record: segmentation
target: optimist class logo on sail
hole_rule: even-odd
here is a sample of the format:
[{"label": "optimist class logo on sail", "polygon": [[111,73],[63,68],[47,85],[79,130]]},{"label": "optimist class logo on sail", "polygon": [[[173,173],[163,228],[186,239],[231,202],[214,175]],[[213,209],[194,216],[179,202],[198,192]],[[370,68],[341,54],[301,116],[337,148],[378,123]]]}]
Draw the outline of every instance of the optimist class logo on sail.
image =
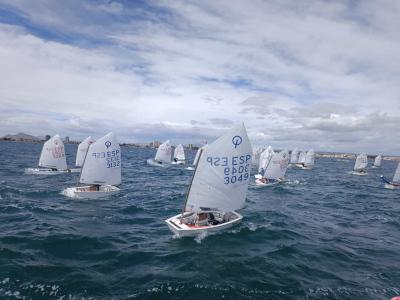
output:
[{"label": "optimist class logo on sail", "polygon": [[[96,152],[92,153],[92,156],[97,159],[105,159],[107,168],[115,168],[120,167],[121,156],[120,152],[121,151],[117,149],[117,150],[106,151],[100,152]],[[107,149],[111,147],[112,143],[109,141],[105,141],[105,145]]]}]

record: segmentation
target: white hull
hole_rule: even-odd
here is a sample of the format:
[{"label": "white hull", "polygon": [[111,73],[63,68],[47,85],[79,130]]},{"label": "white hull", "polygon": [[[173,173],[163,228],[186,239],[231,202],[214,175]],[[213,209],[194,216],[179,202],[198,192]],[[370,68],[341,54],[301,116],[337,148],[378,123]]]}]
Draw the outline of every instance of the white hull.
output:
[{"label": "white hull", "polygon": [[[211,232],[215,232],[227,229],[241,222],[243,216],[238,213],[233,211],[231,216],[229,220],[223,223],[215,225],[198,226],[190,225],[185,224],[181,223],[181,214],[179,214],[166,220],[166,222],[169,228],[176,236],[183,237],[196,236],[202,234]],[[211,212],[217,214],[222,214],[224,213],[218,212]],[[191,214],[192,213],[185,213],[185,217]]]},{"label": "white hull", "polygon": [[173,161],[172,160],[171,164],[176,165],[184,165],[185,163],[185,161],[175,161],[177,162]]},{"label": "white hull", "polygon": [[190,166],[185,169],[187,170],[192,170],[192,171],[196,169],[194,167],[190,167]]},{"label": "white hull", "polygon": [[391,184],[384,184],[384,188],[387,189],[391,189],[391,190],[400,188],[400,186],[395,186]]},{"label": "white hull", "polygon": [[262,179],[256,179],[255,182],[256,186],[260,187],[273,186],[278,184],[284,181],[284,179],[280,179],[272,182],[267,182],[265,183],[260,180]]},{"label": "white hull", "polygon": [[68,169],[64,170],[54,170],[43,168],[26,168],[25,170],[25,174],[34,175],[55,175],[65,173],[69,173],[72,171]]},{"label": "white hull", "polygon": [[373,165],[372,167],[373,169],[380,168],[380,166],[375,166]]},{"label": "white hull", "polygon": [[351,171],[350,171],[349,174],[354,175],[361,176],[365,176],[369,174],[366,172]]},{"label": "white hull", "polygon": [[310,166],[303,166],[303,164],[300,168],[304,170],[310,170],[314,168]]},{"label": "white hull", "polygon": [[151,166],[161,167],[164,168],[170,166],[170,164],[168,163],[161,163],[157,161],[156,161],[153,159],[147,159],[147,164]]},{"label": "white hull", "polygon": [[83,168],[74,168],[69,170],[71,171],[69,172],[74,173],[80,173],[82,169]]},{"label": "white hull", "polygon": [[120,192],[120,189],[117,187],[108,185],[104,185],[99,187],[99,191],[91,191],[89,186],[74,187],[63,190],[62,194],[68,197],[74,198],[85,199],[96,199],[105,197],[110,196],[116,194]]}]

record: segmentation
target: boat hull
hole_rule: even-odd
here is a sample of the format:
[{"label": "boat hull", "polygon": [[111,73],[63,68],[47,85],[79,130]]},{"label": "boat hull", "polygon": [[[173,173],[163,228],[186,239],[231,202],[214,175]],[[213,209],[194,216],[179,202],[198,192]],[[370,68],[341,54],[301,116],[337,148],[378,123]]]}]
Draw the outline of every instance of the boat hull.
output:
[{"label": "boat hull", "polygon": [[265,183],[261,181],[262,180],[257,178],[255,181],[256,186],[261,187],[274,186],[284,181],[284,179],[279,179],[271,182],[267,182]]},{"label": "boat hull", "polygon": [[180,220],[181,218],[181,214],[179,214],[166,220],[165,221],[169,228],[176,236],[183,237],[190,237],[197,236],[201,234],[220,231],[225,230],[234,226],[241,222],[243,218],[243,216],[233,210],[232,214],[235,218],[220,224],[216,225],[200,226],[188,226],[185,224],[181,224]]},{"label": "boat hull", "polygon": [[361,176],[365,176],[369,174],[366,172],[351,171],[350,171],[349,174],[354,175]]},{"label": "boat hull", "polygon": [[153,159],[147,159],[147,164],[151,166],[159,167],[164,168],[168,167],[171,164],[167,163],[162,163],[158,162]]},{"label": "boat hull", "polygon": [[54,170],[42,168],[26,168],[25,170],[25,174],[32,175],[54,175],[66,173],[71,173],[71,170],[67,169],[68,170]]},{"label": "boat hull", "polygon": [[185,161],[175,161],[177,162],[173,161],[170,163],[173,165],[185,165]]},{"label": "boat hull", "polygon": [[99,186],[99,191],[90,191],[90,186],[73,187],[63,190],[62,194],[66,196],[71,198],[86,199],[97,199],[107,197],[116,194],[120,192],[120,189],[117,187],[109,185]]}]

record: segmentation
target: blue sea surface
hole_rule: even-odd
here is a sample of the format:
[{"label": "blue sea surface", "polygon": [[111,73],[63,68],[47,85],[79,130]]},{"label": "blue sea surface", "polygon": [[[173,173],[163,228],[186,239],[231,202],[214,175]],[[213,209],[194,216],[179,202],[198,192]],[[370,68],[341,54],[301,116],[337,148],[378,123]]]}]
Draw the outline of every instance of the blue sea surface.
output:
[{"label": "blue sea surface", "polygon": [[[5,299],[265,299],[388,299],[400,293],[400,191],[382,189],[378,176],[383,173],[391,178],[396,167],[395,162],[383,161],[381,169],[369,169],[369,175],[364,177],[347,174],[353,168],[354,160],[317,159],[314,170],[289,169],[287,173],[288,182],[274,187],[256,188],[252,179],[245,206],[240,212],[245,217],[241,224],[227,231],[213,235],[191,238],[174,238],[164,222],[165,219],[180,212],[192,172],[176,167],[162,169],[146,165],[146,158],[154,157],[155,149],[122,148],[123,180],[120,194],[101,200],[78,200],[65,197],[60,193],[64,188],[76,186],[80,174],[73,173],[50,176],[24,175],[24,168],[37,166],[42,144],[0,142],[0,298]],[[73,167],[77,145],[66,145],[68,165]],[[189,162],[193,160],[195,152],[188,152]]]}]

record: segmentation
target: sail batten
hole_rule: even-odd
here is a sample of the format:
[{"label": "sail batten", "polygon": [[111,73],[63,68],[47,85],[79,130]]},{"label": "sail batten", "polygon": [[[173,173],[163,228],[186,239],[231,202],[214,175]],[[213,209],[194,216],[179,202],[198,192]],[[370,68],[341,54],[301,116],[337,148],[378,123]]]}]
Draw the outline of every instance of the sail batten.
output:
[{"label": "sail batten", "polygon": [[241,208],[244,204],[250,176],[251,162],[253,152],[244,124],[233,128],[214,142],[203,148],[192,182],[191,188],[187,198],[186,211],[200,211],[206,209],[214,209],[224,211],[232,211]]},{"label": "sail batten", "polygon": [[111,132],[90,145],[83,165],[80,179],[80,183],[89,184],[120,185],[121,181],[121,151],[120,146],[114,134]]},{"label": "sail batten", "polygon": [[65,148],[60,136],[57,134],[44,143],[39,161],[39,167],[52,168],[59,170],[66,170],[67,166],[65,152]]}]

